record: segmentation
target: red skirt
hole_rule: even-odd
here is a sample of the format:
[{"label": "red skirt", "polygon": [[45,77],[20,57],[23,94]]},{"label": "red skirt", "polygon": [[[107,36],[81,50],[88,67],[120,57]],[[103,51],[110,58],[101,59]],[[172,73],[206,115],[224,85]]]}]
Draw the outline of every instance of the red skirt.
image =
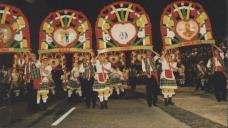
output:
[{"label": "red skirt", "polygon": [[33,88],[35,89],[39,89],[41,85],[41,78],[37,79],[36,78],[33,82]]}]

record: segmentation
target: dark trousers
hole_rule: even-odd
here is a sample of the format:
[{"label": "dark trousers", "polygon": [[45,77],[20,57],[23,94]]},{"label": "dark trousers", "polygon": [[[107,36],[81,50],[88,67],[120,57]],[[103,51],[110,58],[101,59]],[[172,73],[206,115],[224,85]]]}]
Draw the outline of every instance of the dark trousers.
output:
[{"label": "dark trousers", "polygon": [[224,72],[215,72],[215,74],[213,76],[213,84],[215,91],[215,95],[217,100],[226,100],[227,93],[226,84],[226,78],[224,74],[222,73]]},{"label": "dark trousers", "polygon": [[134,77],[129,77],[129,85],[131,86],[131,90],[134,91],[135,91],[136,87],[136,79],[138,78]]},{"label": "dark trousers", "polygon": [[196,86],[195,90],[197,90],[202,89],[202,85],[201,80],[202,79],[198,78],[196,80]]},{"label": "dark trousers", "polygon": [[97,95],[96,97],[96,92],[94,92],[92,87],[93,85],[94,79],[89,79],[91,80],[86,79],[82,79],[82,85],[84,89],[84,95],[86,99],[86,106],[89,107],[90,107],[91,101],[92,103],[92,105],[95,106],[96,105],[96,101]]},{"label": "dark trousers", "polygon": [[155,78],[154,77],[150,78],[146,77],[145,79],[146,89],[146,94],[147,102],[148,106],[151,106],[152,104],[156,105],[157,101],[157,97],[159,89],[158,91],[158,85]]},{"label": "dark trousers", "polygon": [[27,95],[28,107],[29,110],[35,110],[37,106],[36,103],[36,92],[33,87],[33,81],[29,81],[31,82],[27,83],[27,93],[28,91]]}]

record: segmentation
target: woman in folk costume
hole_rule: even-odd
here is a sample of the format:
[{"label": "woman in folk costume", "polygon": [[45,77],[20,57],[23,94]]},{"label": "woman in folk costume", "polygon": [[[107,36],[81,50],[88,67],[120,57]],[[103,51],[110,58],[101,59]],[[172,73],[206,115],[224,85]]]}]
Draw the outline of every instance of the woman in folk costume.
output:
[{"label": "woman in folk costume", "polygon": [[112,73],[110,75],[110,80],[111,94],[113,93],[113,90],[115,90],[118,96],[119,95],[120,95],[121,92],[124,92],[124,87],[122,83],[123,80],[124,82],[124,78],[123,73],[124,72],[120,71],[120,68],[116,67],[114,69],[113,67]]},{"label": "woman in folk costume", "polygon": [[207,66],[207,67],[211,69],[213,73],[212,80],[212,85],[214,86],[215,90],[215,95],[218,102],[220,102],[222,100],[226,101],[227,100],[226,97],[227,91],[226,86],[226,82],[227,80],[225,75],[224,58],[224,53],[221,49],[216,46],[214,47],[218,49],[214,49],[213,53],[213,57],[208,61]]},{"label": "woman in folk costume", "polygon": [[159,85],[158,80],[158,76],[155,62],[158,57],[159,56],[156,56],[152,57],[152,51],[147,51],[146,54],[146,59],[145,57],[142,61],[142,70],[146,75],[145,81],[146,87],[147,102],[149,107],[153,106],[151,105],[157,106],[157,97],[159,90],[158,83]]},{"label": "woman in folk costume", "polygon": [[48,57],[44,55],[42,58],[41,65],[41,84],[39,88],[38,87],[37,96],[37,104],[40,104],[41,98],[44,104],[44,109],[46,109],[47,105],[46,107],[46,103],[48,98],[50,83],[50,81],[49,77],[51,76],[52,68],[50,64],[49,65]]},{"label": "woman in folk costume", "polygon": [[162,65],[162,71],[160,77],[160,87],[162,91],[162,93],[164,97],[165,106],[169,105],[174,105],[173,101],[172,103],[172,98],[175,93],[175,89],[177,89],[177,86],[175,77],[173,72],[177,70],[177,64],[174,60],[175,58],[174,54],[167,53],[166,49],[165,52],[164,50],[160,59],[160,61]]},{"label": "woman in folk costume", "polygon": [[108,81],[109,77],[109,73],[111,73],[112,72],[111,63],[107,61],[107,57],[106,59],[105,54],[101,54],[99,55],[98,56],[98,60],[95,60],[95,65],[96,69],[95,76],[95,81],[93,86],[93,90],[97,92],[98,92],[98,97],[100,101],[100,108],[103,109],[107,109],[107,105],[108,99],[110,95],[110,86]]},{"label": "woman in folk costume", "polygon": [[70,79],[67,86],[68,97],[70,98],[72,96],[73,92],[75,92],[80,96],[82,96],[81,88],[80,83],[79,77],[80,75],[79,69],[79,65],[77,61],[75,61],[73,65],[73,69],[71,71],[70,75]]}]

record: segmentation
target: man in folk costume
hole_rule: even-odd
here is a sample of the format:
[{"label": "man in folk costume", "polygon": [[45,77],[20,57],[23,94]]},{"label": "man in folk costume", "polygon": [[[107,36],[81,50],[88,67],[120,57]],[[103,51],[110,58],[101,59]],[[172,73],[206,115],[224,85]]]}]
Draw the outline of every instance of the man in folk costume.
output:
[{"label": "man in folk costume", "polygon": [[152,105],[157,106],[157,96],[159,91],[158,82],[158,76],[156,67],[155,63],[157,56],[153,57],[152,58],[152,53],[151,51],[147,51],[146,56],[147,57],[142,60],[142,70],[146,75],[145,81],[146,87],[146,89],[147,103],[150,108]]},{"label": "man in folk costume", "polygon": [[109,76],[108,74],[112,71],[111,64],[112,63],[108,62],[105,56],[105,54],[102,54],[98,55],[98,60],[94,60],[96,61],[95,64],[96,67],[95,80],[93,87],[93,90],[97,92],[98,92],[98,97],[100,101],[100,106],[101,104],[100,108],[102,109],[106,109],[108,108],[107,101],[108,103],[108,99],[110,95],[110,86],[108,82]]},{"label": "man in folk costume", "polygon": [[81,88],[80,83],[81,85],[79,78],[80,74],[79,69],[79,65],[77,61],[75,63],[74,61],[73,67],[72,71],[71,69],[70,79],[67,86],[68,94],[68,98],[72,98],[71,97],[73,93],[74,92],[75,92],[80,96],[82,96]]},{"label": "man in folk costume", "polygon": [[19,74],[17,70],[15,64],[12,69],[11,76],[11,83],[10,90],[13,91],[13,92],[16,97],[19,96],[20,92],[19,85]]},{"label": "man in folk costume", "polygon": [[51,75],[52,70],[52,66],[49,64],[48,57],[44,55],[42,58],[41,65],[41,81],[40,86],[37,91],[37,104],[40,104],[42,98],[42,100],[44,105],[44,109],[48,108],[47,107],[47,101],[49,92],[50,82],[51,82],[49,78]]},{"label": "man in folk costume", "polygon": [[160,87],[162,91],[162,93],[164,97],[165,106],[169,105],[174,105],[173,101],[172,103],[172,98],[175,93],[175,89],[177,89],[177,86],[175,77],[173,72],[176,70],[177,70],[177,64],[174,60],[174,57],[176,57],[172,54],[166,52],[168,51],[163,51],[162,55],[160,59],[160,61],[162,65],[162,71],[160,77]]},{"label": "man in folk costume", "polygon": [[26,61],[24,71],[25,83],[27,87],[28,97],[28,106],[29,110],[35,109],[34,108],[36,103],[35,99],[37,90],[40,85],[41,81],[41,77],[40,70],[41,64],[39,60],[37,59],[36,55],[32,53],[28,53],[29,55],[28,54],[28,59]]},{"label": "man in folk costume", "polygon": [[62,87],[65,92],[67,91],[67,84],[68,86],[70,72],[67,71],[67,68],[64,68],[63,70],[63,74],[61,76],[62,83]]},{"label": "man in folk costume", "polygon": [[227,101],[226,96],[227,92],[226,85],[226,80],[227,80],[225,75],[224,64],[224,55],[223,51],[218,48],[215,46],[218,49],[214,49],[213,57],[208,61],[207,66],[209,69],[210,67],[213,72],[212,81],[212,83],[215,89],[215,95],[218,102],[220,102],[222,100]]},{"label": "man in folk costume", "polygon": [[90,104],[92,101],[92,107],[95,108],[96,103],[96,99],[95,94],[92,87],[93,87],[94,77],[94,69],[91,61],[91,57],[89,53],[87,53],[86,55],[85,53],[85,58],[84,58],[82,63],[81,63],[79,71],[80,71],[81,77],[81,81],[82,79],[81,84],[83,88],[84,86],[84,93],[86,100],[86,107],[89,108],[90,108]]}]

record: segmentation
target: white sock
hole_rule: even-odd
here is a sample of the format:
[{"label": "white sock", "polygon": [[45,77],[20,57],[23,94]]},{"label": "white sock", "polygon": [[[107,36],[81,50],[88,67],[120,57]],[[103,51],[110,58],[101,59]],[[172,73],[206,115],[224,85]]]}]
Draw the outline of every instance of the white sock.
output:
[{"label": "white sock", "polygon": [[102,96],[98,96],[101,103],[102,102],[104,101],[104,97]]}]

